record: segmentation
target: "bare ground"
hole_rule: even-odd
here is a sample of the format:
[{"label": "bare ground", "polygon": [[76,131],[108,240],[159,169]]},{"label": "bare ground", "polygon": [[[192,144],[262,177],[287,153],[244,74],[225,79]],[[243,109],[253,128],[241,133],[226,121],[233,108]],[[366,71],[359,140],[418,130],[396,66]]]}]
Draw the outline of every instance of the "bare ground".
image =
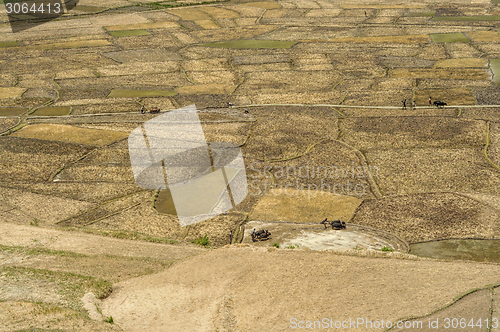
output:
[{"label": "bare ground", "polygon": [[[263,331],[272,326],[272,331],[284,331],[290,329],[290,319],[315,320],[326,317],[341,320],[360,317],[395,321],[399,318],[414,315],[422,315],[441,307],[458,295],[470,289],[497,282],[500,266],[459,262],[442,262],[415,260],[341,256],[328,252],[315,252],[300,250],[269,250],[265,248],[242,248],[234,245],[191,258],[163,273],[143,277],[117,284],[114,292],[103,304],[103,312],[114,317],[116,322],[127,331],[191,331],[195,330],[214,331],[223,329],[229,325],[240,331]],[[372,330],[372,329],[346,329],[350,331]]]}]

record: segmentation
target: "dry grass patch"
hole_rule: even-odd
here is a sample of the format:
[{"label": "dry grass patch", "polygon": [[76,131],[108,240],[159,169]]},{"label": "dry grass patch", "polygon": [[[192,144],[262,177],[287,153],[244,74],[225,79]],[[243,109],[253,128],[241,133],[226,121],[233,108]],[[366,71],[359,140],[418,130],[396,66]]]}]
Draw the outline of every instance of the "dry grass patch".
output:
[{"label": "dry grass patch", "polygon": [[471,89],[476,98],[475,92],[476,88],[483,88],[492,86],[492,82],[484,80],[457,80],[435,79],[418,79],[418,88],[423,90],[428,89],[436,89],[436,90],[461,88],[467,90]]},{"label": "dry grass patch", "polygon": [[86,292],[92,292],[99,298],[103,298],[109,295],[112,290],[111,284],[107,281],[84,275],[31,268],[17,267],[10,267],[4,266],[0,271],[0,279],[5,287],[0,292],[0,299],[4,300],[17,301],[21,300],[37,302],[41,302],[57,304],[77,310],[83,308],[80,300]]},{"label": "dry grass patch", "polygon": [[361,204],[361,200],[351,196],[340,195],[336,195],[332,193],[313,190],[309,191],[307,190],[286,189],[272,189],[260,199],[250,215],[250,219],[254,220],[271,221],[279,221],[308,222],[317,223],[327,217],[331,220],[339,219],[343,221],[348,221],[352,218],[357,207]]},{"label": "dry grass patch", "polygon": [[291,62],[291,57],[286,54],[260,55],[262,54],[249,54],[245,55],[237,55],[232,58],[232,65],[257,65],[268,64],[283,63],[287,63]]},{"label": "dry grass patch", "polygon": [[121,230],[146,234],[157,237],[190,241],[195,240],[208,234],[211,246],[219,246],[227,244],[229,240],[228,236],[229,230],[233,230],[236,225],[241,223],[245,218],[245,214],[236,212],[228,212],[227,215],[220,215],[202,222],[185,227],[181,227],[176,216],[158,213],[151,205],[150,200],[132,208],[121,211],[118,213],[102,219],[89,226],[96,229]]},{"label": "dry grass patch", "polygon": [[[131,36],[133,37],[121,37],[114,40],[114,44],[119,47],[117,49],[116,47],[104,50],[105,52],[121,50],[145,49],[148,48],[164,48],[177,47],[182,45],[177,37],[181,32],[157,30],[154,34],[142,38]],[[190,44],[197,41],[191,41]],[[174,31],[180,31],[179,29]]]},{"label": "dry grass patch", "polygon": [[432,18],[431,21],[470,21],[474,22],[481,21],[500,21],[500,16],[494,15],[489,15],[485,16],[437,16]]},{"label": "dry grass patch", "polygon": [[84,202],[45,195],[42,195],[13,189],[1,188],[0,189],[3,199],[15,206],[26,214],[43,222],[53,224],[61,220],[69,217],[90,208],[92,204]]},{"label": "dry grass patch", "polygon": [[[411,90],[374,91],[364,91],[348,92],[344,96],[346,97],[342,103],[343,105],[356,106],[385,106],[402,107],[402,99],[407,99],[407,106],[411,105],[410,104],[409,100],[411,100]],[[397,96],[397,99],[394,97]]]},{"label": "dry grass patch", "polygon": [[305,91],[316,92],[322,91],[329,92],[334,84],[338,83],[342,79],[340,72],[334,71],[274,71],[275,72],[266,71],[264,72],[254,72],[246,74],[246,80],[238,89],[239,94],[245,93],[249,95],[259,94],[282,93],[290,93],[294,92],[299,93],[304,93]]},{"label": "dry grass patch", "polygon": [[449,105],[476,105],[477,103],[475,98],[470,88],[457,88],[455,89],[431,89],[415,90],[415,101],[417,105],[422,106],[429,106],[428,101],[429,97],[431,97],[431,101],[436,101],[438,100],[446,102]]},{"label": "dry grass patch", "polygon": [[274,2],[251,2],[247,3],[241,4],[241,6],[247,6],[265,9],[275,9],[280,8],[280,5]]},{"label": "dry grass patch", "polygon": [[201,85],[196,85],[179,87],[176,91],[180,94],[228,94],[233,90],[234,86],[226,84],[203,84]]},{"label": "dry grass patch", "polygon": [[467,36],[475,42],[496,42],[500,41],[500,36],[498,32],[494,31],[484,31],[478,30],[480,31],[476,31],[466,32]]},{"label": "dry grass patch", "polygon": [[88,13],[92,13],[99,12],[106,9],[106,7],[87,6],[84,5],[78,5],[77,7],[73,8],[73,10],[78,11],[82,11]]},{"label": "dry grass patch", "polygon": [[494,123],[490,123],[489,132],[489,136],[490,144],[487,151],[488,155],[496,165],[500,167],[500,124],[497,122],[492,122]]},{"label": "dry grass patch", "polygon": [[434,60],[447,59],[448,57],[444,44],[425,44],[427,45],[422,45],[422,46],[415,50],[414,50],[416,54],[415,57],[418,58],[431,61]]},{"label": "dry grass patch", "polygon": [[480,121],[449,118],[429,117],[387,117],[373,118],[367,117],[365,118],[347,118],[340,120],[340,128],[341,134],[339,139],[356,148],[361,150],[402,148],[431,147],[483,146],[485,131],[484,122]]},{"label": "dry grass patch", "polygon": [[124,25],[120,25],[110,26],[104,27],[109,31],[121,31],[140,30],[157,29],[161,29],[180,28],[179,24],[175,22],[169,21],[164,22],[144,23],[143,23]]},{"label": "dry grass patch", "polygon": [[[243,148],[245,157],[252,157],[266,159],[276,159],[289,158],[304,153],[309,146],[320,141],[327,139],[332,139],[336,137],[336,114],[330,110],[322,110],[317,108],[283,107],[269,110],[254,108],[251,109],[252,114],[257,120],[252,128],[251,135],[247,143]],[[323,120],[318,122],[318,117]]]},{"label": "dry grass patch", "polygon": [[488,66],[488,61],[487,59],[477,58],[466,58],[464,59],[451,59],[441,60],[437,61],[434,67],[437,68],[487,68]]},{"label": "dry grass patch", "polygon": [[211,18],[208,14],[196,8],[176,8],[178,9],[174,9],[168,10],[168,13],[181,17],[184,20],[196,21],[197,20],[210,20]]},{"label": "dry grass patch", "polygon": [[44,163],[65,164],[91,151],[92,148],[88,147],[83,147],[79,145],[50,141],[46,141],[37,139],[21,138],[9,136],[0,137],[0,162],[10,162],[19,164],[40,163]]},{"label": "dry grass patch", "polygon": [[199,9],[204,12],[208,14],[212,17],[216,19],[221,18],[237,18],[241,16],[236,12],[235,11],[219,7],[211,6],[207,6],[205,7],[200,7]]},{"label": "dry grass patch", "polygon": [[8,118],[0,119],[0,133],[1,133],[11,128],[17,124],[19,123],[20,119],[16,117],[14,118]]},{"label": "dry grass patch", "polygon": [[181,65],[183,69],[189,72],[194,71],[192,72],[205,71],[227,71],[231,69],[227,59],[225,58],[210,58],[212,59],[191,60],[183,61]]},{"label": "dry grass patch", "polygon": [[413,11],[409,12],[406,12],[404,16],[407,17],[433,17],[435,14],[435,12],[425,11]]},{"label": "dry grass patch", "polygon": [[378,91],[383,91],[394,90],[396,91],[413,89],[415,83],[415,79],[405,78],[380,78],[382,79],[377,79],[373,81],[372,80],[373,84],[372,88]]},{"label": "dry grass patch", "polygon": [[324,8],[322,9],[313,9],[309,11],[305,14],[305,17],[335,17],[335,16],[339,15],[342,10],[343,9],[337,8],[330,8],[326,9]]},{"label": "dry grass patch", "polygon": [[71,143],[104,146],[128,137],[128,133],[123,133],[115,131],[110,131],[87,129],[67,125],[49,124],[33,124],[25,127],[11,136],[16,137],[33,138],[37,139],[57,141]]},{"label": "dry grass patch", "polygon": [[335,43],[366,43],[385,44],[389,43],[404,44],[421,44],[430,42],[428,35],[403,35],[401,36],[384,36],[362,37],[350,37],[330,39],[329,38],[328,42]]},{"label": "dry grass patch", "polygon": [[150,191],[143,191],[133,195],[127,196],[101,204],[93,208],[87,210],[79,214],[60,222],[59,225],[64,226],[73,226],[82,227],[89,226],[101,220],[116,214],[120,214],[130,208],[138,205],[144,202],[150,202],[152,195]]},{"label": "dry grass patch", "polygon": [[109,32],[112,36],[117,37],[122,37],[139,36],[150,35],[151,33],[145,30],[126,30],[122,31],[111,31]]},{"label": "dry grass patch", "polygon": [[164,49],[154,48],[148,48],[150,49],[145,49],[125,50],[121,51],[104,53],[105,56],[116,60],[121,62],[130,63],[145,62],[149,62],[153,59],[158,62],[165,61],[169,61],[182,60],[182,57],[178,53],[168,51]]},{"label": "dry grass patch", "polygon": [[4,327],[9,331],[34,331],[38,332],[45,331],[66,331],[77,330],[83,332],[103,331],[106,332],[116,331],[113,325],[100,321],[93,321],[80,311],[55,305],[43,303],[16,301],[4,301],[0,303],[0,318]]},{"label": "dry grass patch", "polygon": [[187,76],[193,81],[198,84],[209,84],[213,83],[232,84],[236,81],[235,73],[231,71],[214,71],[212,72],[186,72]]},{"label": "dry grass patch", "polygon": [[135,184],[133,173],[130,166],[114,165],[113,164],[107,165],[88,165],[79,163],[79,164],[68,166],[56,176],[54,180],[56,181],[85,182],[90,182],[94,181],[101,182],[115,182]]},{"label": "dry grass patch", "polygon": [[166,61],[164,62],[143,62],[131,64],[114,65],[102,67],[98,67],[96,70],[100,75],[105,76],[123,76],[155,74],[156,73],[166,73],[175,72],[179,70],[178,62],[174,61]]},{"label": "dry grass patch", "polygon": [[30,163],[14,163],[4,162],[0,164],[0,173],[2,182],[10,186],[16,186],[16,183],[24,187],[26,183],[44,182],[49,181],[51,174],[54,174],[62,166],[54,163],[38,163],[34,162]]},{"label": "dry grass patch", "polygon": [[286,188],[324,192],[333,194],[354,196],[360,199],[365,198],[372,198],[376,190],[370,178],[378,179],[378,165],[371,166],[362,162],[363,158],[360,154],[356,154],[356,150],[339,142],[327,140],[315,145],[310,149],[308,153],[300,157],[292,159],[286,158],[282,161],[276,161],[270,162],[272,167],[264,168],[265,166],[253,163],[249,170],[255,170],[262,178],[252,181],[252,188],[264,192],[274,185],[276,189]]},{"label": "dry grass patch", "polygon": [[435,79],[449,79],[458,80],[462,79],[473,80],[490,80],[490,75],[487,70],[477,69],[412,69],[400,68],[396,69],[390,70],[389,75],[390,77],[401,78],[412,78]]},{"label": "dry grass patch", "polygon": [[379,4],[381,5],[373,4],[344,4],[340,7],[347,9],[379,9],[419,9],[427,7],[425,5],[415,4],[405,4],[401,5],[385,4]]},{"label": "dry grass patch", "polygon": [[159,97],[174,96],[176,93],[173,91],[151,90],[132,90],[120,89],[116,89],[111,91],[107,98],[132,98],[155,97]]},{"label": "dry grass patch", "polygon": [[370,109],[368,114],[366,109],[361,107],[359,108],[342,108],[342,107],[338,109],[346,116],[349,117],[367,117],[367,115],[370,117],[428,117],[432,116],[441,117],[457,117],[457,110],[452,108],[437,108],[413,109],[408,106],[406,110],[401,108],[383,109]]},{"label": "dry grass patch", "polygon": [[391,68],[391,69],[404,67],[409,68],[430,68],[434,65],[434,61],[419,59],[414,57],[392,56],[381,56],[380,59],[384,66]]},{"label": "dry grass patch", "polygon": [[240,122],[238,123],[202,123],[204,134],[207,141],[212,142],[229,142],[235,144],[240,145],[244,143],[248,135],[252,125],[251,123]]},{"label": "dry grass patch", "polygon": [[[197,44],[196,46],[200,46],[202,45],[196,43],[214,43],[227,41],[240,40],[250,40],[259,38],[266,33],[276,29],[274,25],[261,24],[263,25],[251,26],[244,26],[232,28],[222,28],[214,30],[195,30],[192,34],[196,39],[188,43],[193,44]],[[237,21],[241,19],[235,19]],[[225,54],[221,54],[222,56]]]},{"label": "dry grass patch", "polygon": [[80,273],[84,270],[86,275],[104,279],[114,283],[131,278],[158,272],[164,270],[170,265],[171,261],[151,258],[122,257],[127,255],[120,256],[104,255],[86,255],[68,251],[52,250],[41,247],[36,248],[32,248],[17,246],[6,246],[0,245],[0,257],[4,260],[11,261],[5,266],[16,266],[26,268],[34,268],[71,273]]},{"label": "dry grass patch", "polygon": [[137,187],[135,184],[95,182],[89,183],[75,183],[53,182],[51,183],[35,183],[30,186],[30,191],[40,194],[69,198],[76,200],[86,201],[96,203],[101,203],[105,201],[132,194],[142,190],[143,189]]},{"label": "dry grass patch", "polygon": [[379,176],[377,182],[383,194],[388,195],[397,195],[415,193],[443,191],[448,192],[474,192],[490,194],[500,194],[500,172],[488,163],[484,156],[482,147],[471,148],[441,149],[432,148],[426,149],[392,150],[378,151],[370,150],[366,154],[369,164],[378,166]]},{"label": "dry grass patch", "polygon": [[193,22],[195,22],[195,23],[204,29],[220,29],[221,27],[213,21],[211,20],[198,20]]},{"label": "dry grass patch", "polygon": [[238,89],[236,95],[244,98],[245,103],[264,104],[337,104],[342,100],[345,95],[345,93],[333,91],[334,92],[327,92],[321,91],[309,93],[300,93],[296,92],[286,93],[266,93],[266,91],[254,91],[254,96],[247,92],[246,94]]},{"label": "dry grass patch", "polygon": [[18,98],[22,96],[23,94],[27,89],[26,88],[10,87],[0,87],[0,99],[5,98]]},{"label": "dry grass patch", "polygon": [[[82,105],[73,107],[72,115],[94,114],[105,113],[121,113],[135,111],[140,111],[140,106],[136,102],[131,100],[128,102],[121,103],[116,100],[111,100],[117,103],[98,104]],[[69,124],[74,123],[80,123],[84,121],[77,121],[77,119],[63,118],[56,122],[59,123]],[[80,103],[85,104],[83,101],[75,101],[76,103]],[[72,104],[70,99],[66,104]],[[41,120],[46,122],[46,119]],[[117,129],[110,129],[113,130],[121,130]],[[31,118],[30,121],[34,121]],[[36,120],[40,121],[41,119]]]},{"label": "dry grass patch", "polygon": [[53,50],[64,49],[83,48],[98,47],[109,46],[113,45],[108,40],[102,39],[97,39],[95,40],[87,40],[81,41],[65,42],[46,44],[37,45],[24,47],[25,49],[42,50]]},{"label": "dry grass patch", "polygon": [[386,231],[399,236],[411,243],[434,240],[454,238],[498,238],[500,229],[498,221],[499,215],[498,211],[488,206],[466,197],[449,193],[436,193],[434,194],[421,194],[392,197],[376,200],[365,200],[356,213],[352,223],[369,226]]},{"label": "dry grass patch", "polygon": [[478,50],[475,46],[470,43],[446,43],[445,46],[447,52],[451,58],[480,58],[484,57],[484,53]]},{"label": "dry grass patch", "polygon": [[[90,165],[103,166],[105,165],[110,166],[114,165],[119,166],[130,166],[130,158],[128,149],[120,148],[115,148],[113,146],[101,149],[97,149],[87,156],[80,162],[75,165]],[[136,123],[131,125],[136,126]]]},{"label": "dry grass patch", "polygon": [[30,114],[32,116],[59,116],[68,115],[71,109],[71,107],[42,107],[44,108],[37,109],[34,113]]},{"label": "dry grass patch", "polygon": [[84,68],[82,69],[78,69],[63,71],[58,71],[55,75],[54,79],[58,80],[65,79],[79,78],[90,77],[96,77],[95,73],[92,69],[88,68]]},{"label": "dry grass patch", "polygon": [[200,44],[200,46],[221,48],[238,49],[287,49],[291,47],[297,43],[293,41],[284,41],[262,40],[232,40],[234,41],[214,42],[210,43]]}]

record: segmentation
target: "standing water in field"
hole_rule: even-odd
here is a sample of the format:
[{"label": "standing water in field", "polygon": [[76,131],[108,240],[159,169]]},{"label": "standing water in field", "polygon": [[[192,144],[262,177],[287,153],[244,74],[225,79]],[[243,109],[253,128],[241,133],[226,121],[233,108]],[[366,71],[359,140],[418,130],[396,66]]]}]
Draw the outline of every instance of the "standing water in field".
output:
[{"label": "standing water in field", "polygon": [[492,80],[495,85],[499,86],[500,84],[500,59],[490,59],[490,69],[491,69],[493,73],[493,77]]},{"label": "standing water in field", "polygon": [[460,239],[458,240],[447,240],[419,243],[410,245],[411,250],[410,253],[418,256],[442,259],[461,260],[470,260],[482,262],[493,262],[500,263],[500,240],[484,240]]}]

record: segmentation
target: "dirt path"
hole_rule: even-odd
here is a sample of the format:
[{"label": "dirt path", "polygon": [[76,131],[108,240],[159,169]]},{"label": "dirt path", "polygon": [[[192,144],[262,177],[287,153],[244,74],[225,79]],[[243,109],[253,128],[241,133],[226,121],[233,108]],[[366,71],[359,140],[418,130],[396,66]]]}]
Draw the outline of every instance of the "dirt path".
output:
[{"label": "dirt path", "polygon": [[[397,318],[424,314],[441,307],[458,295],[471,289],[499,281],[500,265],[459,262],[347,256],[326,252],[245,247],[233,246],[211,251],[205,255],[190,258],[161,273],[128,280],[115,285],[115,292],[103,302],[103,314],[112,315],[116,323],[126,331],[252,331],[291,331],[290,319],[295,318],[302,321],[327,319],[340,320],[363,318],[373,320],[390,320],[396,322]],[[345,329],[345,331],[370,331],[364,327],[357,329]]]}]

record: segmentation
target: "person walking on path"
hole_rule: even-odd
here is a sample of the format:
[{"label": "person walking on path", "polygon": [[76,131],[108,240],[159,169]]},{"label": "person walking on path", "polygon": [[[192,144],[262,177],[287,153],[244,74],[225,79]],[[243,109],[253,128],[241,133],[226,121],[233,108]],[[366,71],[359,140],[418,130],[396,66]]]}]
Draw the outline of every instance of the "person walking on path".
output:
[{"label": "person walking on path", "polygon": [[412,108],[415,109],[416,108],[416,104],[414,100],[413,100],[412,104]]},{"label": "person walking on path", "polygon": [[403,105],[403,109],[406,109],[406,99],[405,99],[402,101]]},{"label": "person walking on path", "polygon": [[230,239],[229,243],[232,244],[233,234],[232,233],[232,229],[229,234],[229,239]]},{"label": "person walking on path", "polygon": [[432,101],[430,96],[428,102],[429,102],[429,106],[433,105],[432,104]]}]

